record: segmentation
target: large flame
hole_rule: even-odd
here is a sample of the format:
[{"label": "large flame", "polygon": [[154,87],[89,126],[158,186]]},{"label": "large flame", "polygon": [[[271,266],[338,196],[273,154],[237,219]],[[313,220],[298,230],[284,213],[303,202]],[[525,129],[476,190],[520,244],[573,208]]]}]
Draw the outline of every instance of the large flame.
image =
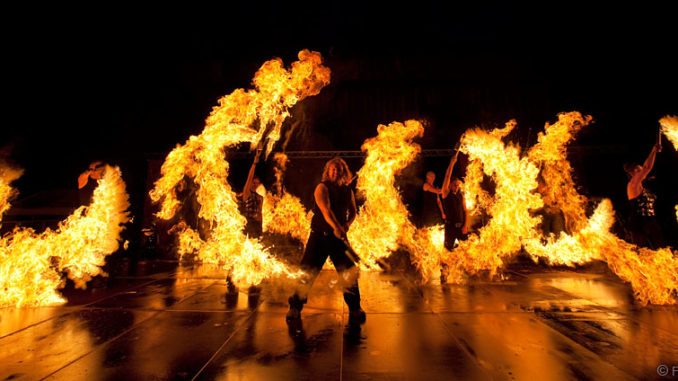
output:
[{"label": "large flame", "polygon": [[[662,127],[662,132],[671,142],[676,150],[678,151],[678,117],[674,116],[668,116],[668,115],[660,119],[660,123]],[[678,205],[675,206],[676,214],[676,218],[678,221]]]},{"label": "large flame", "polygon": [[4,164],[0,164],[0,223],[1,223],[3,214],[11,207],[10,200],[17,192],[10,184],[17,179],[23,174],[23,169],[15,168]]},{"label": "large flame", "polygon": [[0,238],[0,307],[11,306],[33,306],[58,304],[66,301],[55,291],[64,284],[61,275],[64,271],[75,283],[76,287],[85,288],[87,283],[92,277],[103,273],[101,268],[105,263],[105,257],[119,249],[120,234],[129,218],[128,207],[128,197],[119,169],[107,166],[103,177],[94,192],[92,203],[88,207],[82,206],[65,220],[61,222],[56,230],[47,229],[41,234],[29,228],[15,229],[10,235]]},{"label": "large flame", "polygon": [[[495,181],[496,187],[492,201],[487,207],[487,211],[491,218],[488,224],[459,244],[452,252],[444,254],[444,261],[453,269],[471,274],[486,270],[493,276],[504,263],[504,259],[518,253],[521,248],[523,239],[531,236],[540,219],[531,215],[529,210],[540,208],[543,204],[541,198],[533,191],[537,185],[538,168],[525,157],[520,158],[520,147],[510,144],[505,144],[502,140],[516,125],[515,121],[509,121],[504,128],[488,132],[481,129],[474,129],[466,132],[462,138],[460,150],[468,155],[472,162],[476,160],[481,162],[484,173]],[[473,183],[481,181],[474,177]]]},{"label": "large flame", "polygon": [[[545,134],[540,134],[538,144],[531,149],[526,157],[521,158],[517,147],[503,144],[501,140],[515,124],[509,123],[506,128],[488,133],[477,129],[464,134],[461,150],[469,155],[471,163],[480,162],[486,175],[491,176],[496,184],[496,191],[486,208],[491,218],[489,224],[463,242],[451,253],[445,252],[442,259],[456,270],[471,273],[488,269],[492,275],[503,263],[503,259],[517,253],[523,248],[535,259],[544,258],[551,264],[571,265],[587,263],[595,259],[603,259],[620,278],[631,283],[636,297],[641,304],[675,304],[678,285],[678,260],[674,259],[670,249],[651,250],[637,247],[618,238],[610,230],[614,222],[614,212],[609,199],[601,202],[593,215],[587,219],[585,213],[586,198],[577,192],[571,176],[572,170],[566,159],[565,146],[579,129],[589,123],[591,119],[575,112],[559,115],[559,121],[552,125],[547,124]],[[534,217],[529,213],[545,204],[562,211],[566,217],[571,234],[561,233],[560,237],[543,237],[537,228],[539,217]],[[467,187],[474,199],[483,199],[472,192],[482,180],[475,169],[467,174]],[[534,191],[540,166],[547,190],[542,195]]]},{"label": "large flame", "polygon": [[154,202],[162,201],[158,217],[169,220],[176,212],[181,203],[176,194],[177,184],[186,176],[191,177],[198,186],[197,199],[201,206],[199,216],[211,223],[212,229],[209,237],[201,237],[193,228],[187,227],[179,232],[180,244],[179,253],[196,252],[203,262],[221,264],[239,286],[259,283],[267,276],[278,274],[294,275],[289,269],[269,254],[258,240],[247,237],[242,233],[246,220],[239,214],[235,194],[227,181],[229,163],[224,158],[224,150],[244,142],[249,142],[252,147],[265,142],[267,156],[280,136],[280,130],[291,106],[308,96],[316,95],[329,82],[330,70],[321,64],[322,59],[319,53],[303,50],[298,54],[299,60],[293,63],[289,71],[285,69],[281,59],[268,60],[256,73],[253,82],[256,89],[247,91],[239,89],[222,98],[207,119],[203,132],[197,136],[191,136],[183,146],[179,146],[169,153],[161,169],[161,175],[150,195]]},{"label": "large flame", "polygon": [[365,195],[365,202],[361,207],[348,233],[348,237],[354,249],[360,256],[364,267],[376,269],[378,260],[388,256],[397,249],[403,237],[413,235],[415,229],[409,219],[409,214],[395,185],[395,178],[420,152],[420,146],[410,142],[413,138],[422,136],[424,129],[420,122],[409,120],[404,123],[394,122],[388,125],[378,125],[378,136],[366,140],[360,148],[367,153],[364,165],[358,172],[357,190]]},{"label": "large flame", "polygon": [[545,192],[542,196],[545,206],[560,209],[564,214],[567,230],[572,231],[579,231],[586,224],[585,207],[585,198],[577,192],[572,176],[572,168],[567,158],[566,146],[580,129],[590,123],[592,119],[590,116],[583,117],[579,112],[559,113],[557,122],[553,124],[546,123],[544,133],[538,133],[538,143],[531,148],[528,153],[529,159],[541,168],[541,174],[545,183]]},{"label": "large flame", "polygon": [[275,153],[274,158],[276,163],[275,170],[276,182],[274,186],[275,192],[267,192],[263,207],[263,230],[269,232],[288,235],[304,243],[308,240],[313,212],[305,209],[299,198],[288,193],[284,190],[283,183],[283,179],[284,173],[288,159],[286,155],[281,153]]}]

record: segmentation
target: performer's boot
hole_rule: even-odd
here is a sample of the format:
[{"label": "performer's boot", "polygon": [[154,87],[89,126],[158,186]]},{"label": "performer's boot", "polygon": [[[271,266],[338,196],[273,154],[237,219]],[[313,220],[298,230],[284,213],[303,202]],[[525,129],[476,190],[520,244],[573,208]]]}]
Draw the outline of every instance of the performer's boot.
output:
[{"label": "performer's boot", "polygon": [[357,283],[356,285],[346,288],[344,292],[344,299],[349,309],[349,323],[364,323],[366,320],[366,315],[360,306],[360,294],[359,289]]},{"label": "performer's boot", "polygon": [[290,307],[287,313],[286,318],[287,321],[291,321],[300,319],[300,314],[303,307],[306,302],[306,299],[301,300],[296,293],[288,299]]}]

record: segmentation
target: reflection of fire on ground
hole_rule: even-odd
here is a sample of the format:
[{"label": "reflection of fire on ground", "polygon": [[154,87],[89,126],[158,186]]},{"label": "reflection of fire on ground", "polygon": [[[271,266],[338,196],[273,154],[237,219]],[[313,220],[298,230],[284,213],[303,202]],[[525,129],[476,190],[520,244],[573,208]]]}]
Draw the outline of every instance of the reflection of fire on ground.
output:
[{"label": "reflection of fire on ground", "polygon": [[[0,307],[9,306],[33,306],[57,304],[65,302],[56,290],[64,285],[63,272],[75,282],[76,287],[85,288],[87,282],[95,276],[104,274],[101,268],[105,263],[105,257],[119,249],[120,234],[129,218],[128,207],[128,198],[119,168],[106,167],[104,178],[99,180],[90,205],[79,207],[65,220],[60,222],[56,230],[47,229],[40,234],[29,228],[17,228],[10,234],[0,239]],[[0,187],[7,185],[0,179]]]}]

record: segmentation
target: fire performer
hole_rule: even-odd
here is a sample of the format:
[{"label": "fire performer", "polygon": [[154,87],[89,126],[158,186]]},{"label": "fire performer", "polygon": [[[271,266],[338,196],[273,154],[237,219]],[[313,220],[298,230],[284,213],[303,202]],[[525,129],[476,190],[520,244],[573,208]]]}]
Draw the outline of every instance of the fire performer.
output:
[{"label": "fire performer", "polygon": [[[466,239],[468,232],[468,212],[466,208],[463,192],[461,192],[461,179],[451,176],[458,157],[458,150],[451,159],[446,172],[441,194],[442,201],[445,219],[444,245],[447,250],[452,250],[454,247],[455,240],[461,240]],[[447,275],[447,265],[443,263],[441,270],[441,283],[445,283]]]},{"label": "fire performer", "polygon": [[631,211],[629,216],[628,225],[633,241],[636,245],[643,246],[649,245],[651,249],[655,250],[660,248],[664,245],[662,232],[655,215],[655,206],[656,196],[646,188],[644,187],[643,182],[652,169],[654,164],[657,153],[660,151],[660,141],[658,140],[653,147],[649,155],[642,166],[631,162],[624,164],[624,169],[627,173],[630,179],[627,185],[627,196],[631,206]]},{"label": "fire performer", "polygon": [[103,178],[105,169],[105,163],[101,161],[94,161],[89,166],[88,170],[80,174],[78,178],[78,196],[81,205],[90,205],[94,190],[98,185],[97,181]]},{"label": "fire performer", "polygon": [[262,150],[258,149],[251,167],[242,193],[237,196],[241,196],[241,210],[247,221],[245,232],[248,236],[259,238],[263,232],[263,223],[262,212],[263,200],[265,196],[265,189],[261,183],[260,179],[255,174],[255,169],[260,157]]},{"label": "fire performer", "polygon": [[421,214],[421,223],[423,227],[427,227],[440,224],[445,220],[445,215],[441,201],[439,196],[442,192],[440,188],[435,187],[434,183],[436,175],[433,171],[428,171],[426,174],[426,180],[422,187],[423,196]]},{"label": "fire performer", "polygon": [[325,164],[322,176],[322,182],[316,186],[314,193],[314,214],[311,224],[311,231],[301,263],[301,267],[307,274],[299,283],[293,296],[289,298],[290,308],[285,318],[289,321],[300,319],[300,313],[307,300],[308,293],[315,279],[329,255],[340,277],[344,291],[344,299],[349,309],[349,322],[365,322],[365,314],[360,305],[360,296],[358,284],[358,269],[349,253],[353,253],[347,243],[346,233],[356,214],[356,206],[354,194],[349,185],[352,178],[351,173],[345,161],[340,158],[333,158]]}]

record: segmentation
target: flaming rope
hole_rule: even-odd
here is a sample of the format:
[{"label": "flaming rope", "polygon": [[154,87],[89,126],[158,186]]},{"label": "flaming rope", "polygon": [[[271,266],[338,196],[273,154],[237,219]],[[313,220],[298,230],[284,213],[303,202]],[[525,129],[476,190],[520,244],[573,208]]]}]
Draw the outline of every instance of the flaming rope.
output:
[{"label": "flaming rope", "polygon": [[186,176],[193,178],[198,187],[197,198],[201,206],[199,216],[212,224],[210,237],[202,237],[195,231],[188,227],[179,232],[180,253],[197,252],[199,259],[207,263],[219,264],[230,273],[232,279],[239,287],[259,283],[267,276],[278,274],[295,275],[282,263],[271,256],[258,240],[247,237],[242,232],[246,222],[244,217],[239,214],[235,195],[227,181],[229,163],[224,158],[224,150],[243,142],[249,142],[252,147],[265,142],[267,156],[279,138],[283,121],[289,114],[288,109],[303,98],[317,94],[329,82],[330,70],[321,64],[322,59],[319,53],[303,50],[298,54],[299,60],[293,63],[289,71],[285,69],[281,59],[268,60],[256,73],[253,82],[256,90],[245,91],[240,88],[222,98],[207,119],[203,132],[197,136],[191,136],[183,146],[179,146],[169,153],[161,169],[161,175],[150,195],[154,202],[162,201],[158,217],[168,219],[174,215],[182,202],[176,196],[176,185]]},{"label": "flaming rope", "polygon": [[105,273],[100,269],[105,263],[105,257],[119,249],[120,234],[129,218],[127,210],[129,204],[124,182],[119,169],[107,166],[103,177],[94,191],[92,204],[78,208],[54,230],[48,229],[39,234],[29,228],[15,229],[11,235],[0,238],[0,288],[3,292],[0,296],[0,307],[13,306],[34,306],[58,304],[66,302],[55,290],[65,285],[60,274],[65,271],[78,288],[86,288],[86,283],[94,276]]}]

